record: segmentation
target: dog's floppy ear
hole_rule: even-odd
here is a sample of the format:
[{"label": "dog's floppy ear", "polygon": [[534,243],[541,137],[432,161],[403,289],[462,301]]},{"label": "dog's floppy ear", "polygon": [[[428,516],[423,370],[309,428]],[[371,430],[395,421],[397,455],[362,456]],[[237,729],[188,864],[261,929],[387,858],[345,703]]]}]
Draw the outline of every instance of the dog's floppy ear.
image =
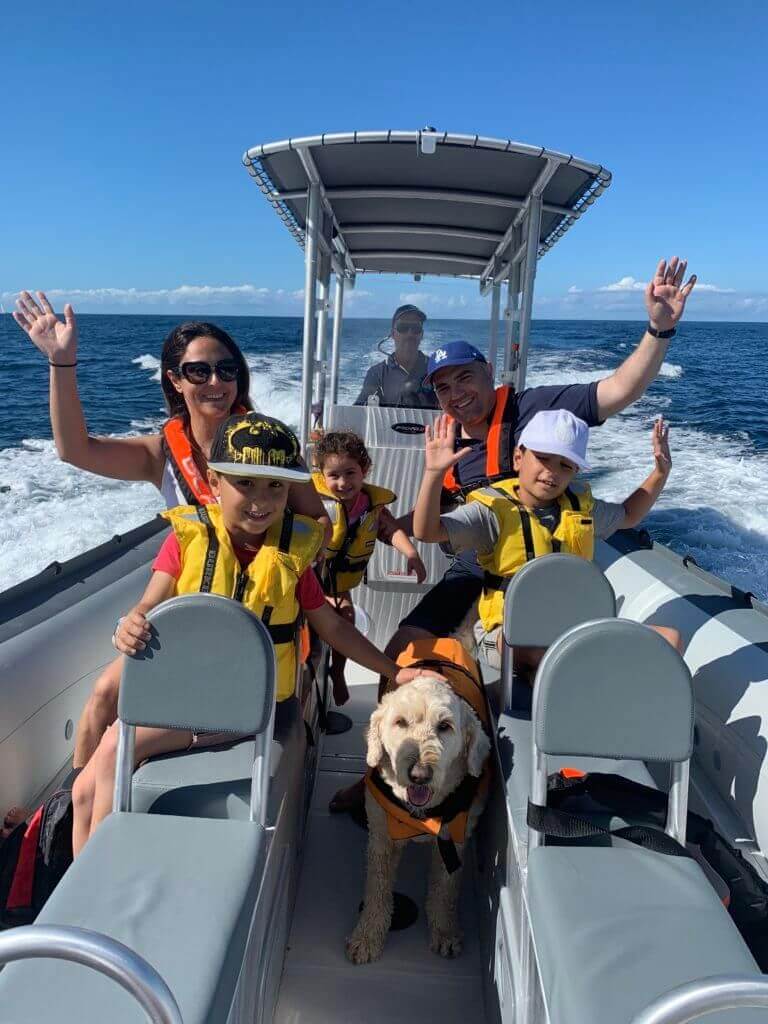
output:
[{"label": "dog's floppy ear", "polygon": [[473,710],[466,708],[464,714],[464,735],[467,765],[467,769],[470,775],[478,777],[482,774],[483,767],[490,752],[490,742],[477,715]]},{"label": "dog's floppy ear", "polygon": [[384,749],[382,740],[381,729],[386,707],[381,703],[378,708],[374,711],[370,719],[367,734],[367,751],[366,760],[369,767],[374,768],[380,764],[384,756]]}]

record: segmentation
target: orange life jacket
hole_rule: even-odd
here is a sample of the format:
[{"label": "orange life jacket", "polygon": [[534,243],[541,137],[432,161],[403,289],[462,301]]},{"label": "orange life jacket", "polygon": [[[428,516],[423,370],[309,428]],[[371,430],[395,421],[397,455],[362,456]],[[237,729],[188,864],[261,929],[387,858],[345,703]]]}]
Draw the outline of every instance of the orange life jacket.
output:
[{"label": "orange life jacket", "polygon": [[461,484],[456,477],[454,465],[444,475],[443,488],[451,494],[462,497],[486,483],[515,476],[513,461],[514,437],[513,437],[516,418],[516,393],[511,386],[503,386],[496,389],[495,403],[486,440],[486,461],[484,482],[475,479],[471,484]]},{"label": "orange life jacket", "polygon": [[[365,782],[369,793],[386,812],[388,835],[392,840],[407,840],[423,835],[435,836],[448,873],[461,866],[454,845],[465,841],[469,810],[476,797],[487,790],[489,778],[487,765],[480,778],[468,775],[440,806],[431,810],[432,816],[427,818],[415,818],[397,798],[375,769],[368,771]],[[424,638],[409,644],[396,660],[400,667],[427,668],[440,672],[454,691],[474,709],[485,729],[489,729],[489,719],[483,686],[477,665],[460,642],[453,638]]]},{"label": "orange life jacket", "polygon": [[216,499],[211,491],[208,481],[201,473],[194,459],[190,440],[182,416],[174,416],[163,425],[163,450],[181,491],[188,504],[202,506],[214,503]]}]

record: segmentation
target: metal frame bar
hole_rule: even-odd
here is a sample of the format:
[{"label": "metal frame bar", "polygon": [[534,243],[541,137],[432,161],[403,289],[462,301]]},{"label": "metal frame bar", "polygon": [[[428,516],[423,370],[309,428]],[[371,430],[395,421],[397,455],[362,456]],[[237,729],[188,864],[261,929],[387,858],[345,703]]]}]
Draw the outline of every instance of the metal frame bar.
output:
[{"label": "metal frame bar", "polygon": [[312,411],[316,422],[324,423],[324,409],[326,388],[327,358],[327,327],[329,304],[328,300],[330,279],[330,275],[325,280],[319,279],[318,286],[317,307],[318,307],[315,356],[314,390]]},{"label": "metal frame bar", "polygon": [[686,841],[690,769],[690,760],[673,763],[671,771],[671,780],[668,801],[667,819],[665,825],[665,832],[684,846]]},{"label": "metal frame bar", "polygon": [[745,975],[712,976],[685,984],[660,996],[634,1018],[631,1024],[688,1024],[712,1013],[743,1008],[768,1008],[768,980],[761,974]]},{"label": "metal frame bar", "polygon": [[[252,768],[251,789],[249,807],[249,820],[256,823],[262,827],[266,827],[271,769],[271,761],[274,727],[276,700],[273,694],[268,724],[265,729],[255,737],[254,761]],[[278,678],[276,664],[274,670],[274,679]]]},{"label": "metal frame bar", "polygon": [[302,449],[306,448],[310,433],[310,427],[316,335],[316,289],[318,264],[317,251],[321,197],[319,185],[313,184],[310,189],[305,236],[305,272],[301,409],[299,427],[299,437]]},{"label": "metal frame bar", "polygon": [[499,314],[500,308],[500,284],[494,284],[492,291],[491,304],[488,357],[488,361],[494,368],[494,375],[496,372],[496,363],[498,343]]},{"label": "metal frame bar", "polygon": [[118,744],[117,749],[115,783],[113,797],[113,812],[130,812],[132,803],[132,778],[135,766],[135,726],[118,719]]},{"label": "metal frame bar", "polygon": [[478,229],[471,229],[437,225],[371,223],[367,224],[355,224],[343,224],[343,229],[345,236],[370,233],[380,234],[429,235],[487,242],[498,242],[502,237],[500,233]]},{"label": "metal frame bar", "polygon": [[518,334],[518,344],[514,383],[517,391],[521,391],[524,385],[526,373],[533,299],[542,210],[541,195],[531,197],[526,220],[526,246]]},{"label": "metal frame bar", "polygon": [[51,959],[81,964],[113,980],[137,1001],[151,1024],[183,1024],[180,1009],[167,983],[149,962],[125,945],[99,932],[71,926],[49,926],[36,924],[13,929],[0,936],[0,965],[27,959]]},{"label": "metal frame bar", "polygon": [[[409,259],[461,264],[473,264],[479,266],[484,266],[485,258],[472,255],[458,254],[449,254],[436,252],[401,250],[363,250],[355,252],[355,258],[359,260],[372,259]],[[402,270],[396,272],[403,274]]]},{"label": "metal frame bar", "polygon": [[[521,276],[521,265],[517,255],[523,251],[523,244],[519,243],[514,259],[508,266],[507,301],[505,311],[505,331],[503,361],[503,368],[501,378],[503,384],[511,383],[517,368],[517,358],[519,347],[519,299]],[[518,243],[521,233],[521,227],[516,227],[514,239]]]},{"label": "metal frame bar", "polygon": [[355,267],[342,233],[334,211],[326,195],[326,191],[310,151],[306,146],[295,149],[310,184],[310,189],[313,185],[319,189],[321,203],[324,211],[333,227],[339,250],[343,260],[343,266],[348,274],[353,277],[355,272]]},{"label": "metal frame bar", "polygon": [[[328,200],[371,200],[375,199],[398,200],[440,201],[478,205],[491,205],[499,208],[524,209],[528,196],[515,197],[496,193],[430,188],[384,187],[337,187],[325,189],[325,194]],[[272,202],[292,202],[306,200],[307,189],[283,190],[274,189],[267,193],[267,198]],[[546,204],[545,212],[557,215],[574,217],[574,208],[557,204]],[[489,240],[500,241],[505,237],[493,231],[494,238]],[[344,225],[343,231],[348,232],[353,225]]]},{"label": "metal frame bar", "polygon": [[338,393],[341,335],[343,319],[344,281],[343,276],[336,276],[333,310],[333,328],[331,354],[330,379],[330,395],[329,400],[331,405],[336,405],[338,400]]}]

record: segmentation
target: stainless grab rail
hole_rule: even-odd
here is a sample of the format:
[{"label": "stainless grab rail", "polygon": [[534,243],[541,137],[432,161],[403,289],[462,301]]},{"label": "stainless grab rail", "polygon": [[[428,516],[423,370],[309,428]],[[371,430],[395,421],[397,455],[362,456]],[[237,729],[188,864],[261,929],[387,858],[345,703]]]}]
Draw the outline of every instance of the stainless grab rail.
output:
[{"label": "stainless grab rail", "polygon": [[687,1024],[715,1012],[743,1008],[768,1008],[768,978],[761,975],[718,975],[685,984],[659,997],[632,1020],[632,1024]]},{"label": "stainless grab rail", "polygon": [[184,1024],[178,1006],[167,984],[149,963],[126,946],[98,932],[73,927],[32,925],[13,929],[0,936],[0,965],[24,959],[49,958],[79,963],[111,978],[134,997],[145,1012],[151,1024]]}]

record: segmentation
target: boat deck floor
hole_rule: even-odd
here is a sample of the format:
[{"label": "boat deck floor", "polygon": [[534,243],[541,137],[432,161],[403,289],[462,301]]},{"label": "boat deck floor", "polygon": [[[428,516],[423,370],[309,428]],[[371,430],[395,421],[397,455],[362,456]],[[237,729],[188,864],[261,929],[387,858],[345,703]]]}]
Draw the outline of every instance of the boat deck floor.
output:
[{"label": "boat deck floor", "polygon": [[354,722],[352,729],[345,734],[324,737],[320,770],[312,803],[305,850],[275,1020],[281,1024],[353,1024],[440,1020],[442,1024],[484,1020],[481,963],[471,870],[465,872],[460,912],[466,941],[461,957],[446,960],[429,951],[424,908],[429,846],[411,843],[402,858],[395,889],[413,899],[420,913],[411,928],[389,934],[384,954],[378,962],[357,966],[347,960],[343,944],[355,925],[363,888],[367,834],[346,815],[330,815],[327,804],[335,790],[352,782],[364,772],[364,730],[376,699],[375,678],[354,667],[356,685],[350,685],[351,699],[342,709]]}]

